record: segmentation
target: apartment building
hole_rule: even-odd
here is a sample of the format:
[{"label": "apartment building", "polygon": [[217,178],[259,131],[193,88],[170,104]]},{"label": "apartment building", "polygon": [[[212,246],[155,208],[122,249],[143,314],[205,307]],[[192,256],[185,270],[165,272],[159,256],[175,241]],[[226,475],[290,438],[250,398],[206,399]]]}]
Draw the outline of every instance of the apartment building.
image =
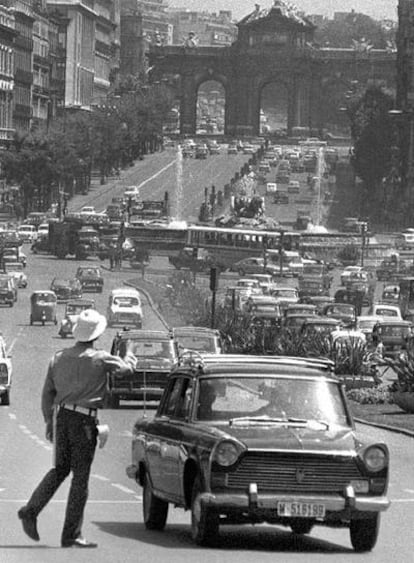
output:
[{"label": "apartment building", "polygon": [[14,78],[14,41],[16,36],[14,11],[6,5],[0,4],[0,146],[6,141],[10,140],[13,136],[14,132],[13,121],[13,100]]}]

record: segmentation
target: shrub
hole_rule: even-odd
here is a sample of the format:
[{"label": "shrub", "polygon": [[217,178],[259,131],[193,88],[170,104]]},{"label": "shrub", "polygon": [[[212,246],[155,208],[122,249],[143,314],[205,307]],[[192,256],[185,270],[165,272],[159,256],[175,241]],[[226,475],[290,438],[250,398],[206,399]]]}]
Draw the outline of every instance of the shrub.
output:
[{"label": "shrub", "polygon": [[347,392],[347,397],[351,400],[361,404],[390,404],[394,403],[392,394],[389,390],[387,386],[380,386],[376,387],[359,389],[352,389]]}]

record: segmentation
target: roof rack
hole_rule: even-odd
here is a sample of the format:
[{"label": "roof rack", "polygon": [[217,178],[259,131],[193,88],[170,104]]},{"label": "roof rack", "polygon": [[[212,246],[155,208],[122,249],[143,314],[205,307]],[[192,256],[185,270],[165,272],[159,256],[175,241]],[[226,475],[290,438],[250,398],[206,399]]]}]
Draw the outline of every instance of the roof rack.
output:
[{"label": "roof rack", "polygon": [[306,358],[286,356],[260,356],[236,354],[211,354],[194,351],[184,351],[178,362],[178,367],[187,367],[201,370],[208,365],[221,363],[226,364],[243,363],[244,365],[253,364],[274,364],[295,367],[305,367],[311,369],[333,372],[335,364],[331,360],[315,358]]}]

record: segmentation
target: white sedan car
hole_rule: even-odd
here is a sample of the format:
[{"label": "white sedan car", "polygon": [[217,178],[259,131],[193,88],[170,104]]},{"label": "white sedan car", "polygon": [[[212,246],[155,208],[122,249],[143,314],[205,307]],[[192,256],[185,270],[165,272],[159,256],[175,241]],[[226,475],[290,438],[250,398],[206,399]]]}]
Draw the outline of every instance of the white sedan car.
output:
[{"label": "white sedan car", "polygon": [[347,282],[350,281],[352,275],[363,272],[363,268],[360,266],[347,266],[342,272],[340,275],[341,285],[346,285]]},{"label": "white sedan car", "polygon": [[82,215],[86,215],[95,214],[96,212],[95,208],[92,206],[83,206],[80,211],[81,216]]},{"label": "white sedan car", "polygon": [[28,282],[26,274],[24,272],[24,265],[20,262],[6,262],[4,265],[4,269],[7,274],[11,275],[14,279],[18,288],[26,288]]}]

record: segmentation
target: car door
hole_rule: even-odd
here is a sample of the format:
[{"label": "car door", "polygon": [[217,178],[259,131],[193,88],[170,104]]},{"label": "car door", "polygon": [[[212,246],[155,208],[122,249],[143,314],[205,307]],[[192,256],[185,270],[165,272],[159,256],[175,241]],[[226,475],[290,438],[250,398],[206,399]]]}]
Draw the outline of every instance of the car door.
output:
[{"label": "car door", "polygon": [[158,417],[154,420],[154,424],[150,441],[147,445],[147,456],[153,488],[172,501],[179,501],[182,494],[182,479],[180,475],[180,467],[182,467],[183,443],[185,443],[185,424],[188,407],[186,403],[188,399],[187,392],[189,385],[189,378],[177,377],[171,380],[168,389],[168,393]]}]

